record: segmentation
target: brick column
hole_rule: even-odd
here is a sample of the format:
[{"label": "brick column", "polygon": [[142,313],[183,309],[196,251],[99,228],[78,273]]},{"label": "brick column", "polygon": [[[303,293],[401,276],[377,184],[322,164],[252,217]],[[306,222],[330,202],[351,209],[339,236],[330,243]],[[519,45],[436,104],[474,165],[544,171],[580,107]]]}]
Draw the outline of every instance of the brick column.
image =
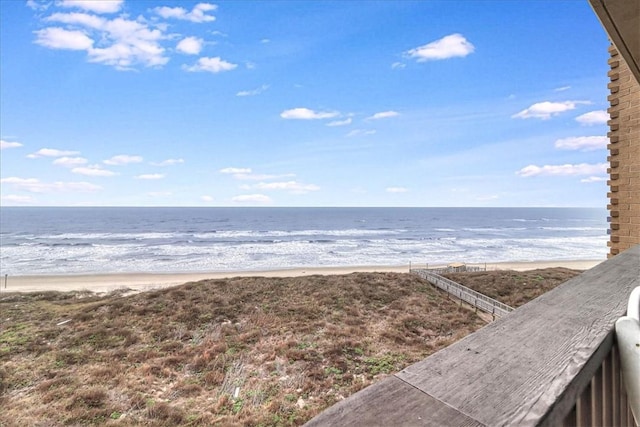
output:
[{"label": "brick column", "polygon": [[609,258],[635,245],[640,243],[640,84],[635,79],[623,58],[613,45],[609,48],[610,58],[608,62],[611,69],[608,74],[610,81],[608,85],[610,92],[608,99],[610,105],[608,112],[610,116],[608,138],[609,160],[609,190],[608,194],[609,202],[607,207],[610,213],[610,240],[607,245],[610,249]]}]

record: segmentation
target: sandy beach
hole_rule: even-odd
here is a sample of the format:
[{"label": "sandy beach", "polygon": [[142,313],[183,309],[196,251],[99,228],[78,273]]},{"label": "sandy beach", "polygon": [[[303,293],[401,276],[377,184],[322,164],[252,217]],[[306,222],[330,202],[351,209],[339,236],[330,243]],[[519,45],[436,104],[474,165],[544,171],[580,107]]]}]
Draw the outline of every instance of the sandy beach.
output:
[{"label": "sandy beach", "polygon": [[[189,282],[210,279],[220,279],[234,277],[250,277],[254,276],[269,277],[295,277],[313,275],[328,275],[347,274],[355,272],[393,272],[400,273],[409,272],[410,265],[400,266],[367,266],[345,267],[321,267],[257,271],[170,273],[135,273],[60,275],[11,276],[1,278],[0,285],[0,292],[78,291],[86,290],[94,292],[108,292],[120,289],[129,289],[141,291],[180,285]],[[542,268],[562,267],[579,270],[584,270],[592,268],[604,260],[565,260],[559,261],[513,262],[478,264],[467,264],[474,266],[486,267],[488,271],[495,270],[508,270],[523,271]],[[425,268],[425,264],[413,264],[411,268]],[[428,268],[441,267],[443,265],[429,265]]]}]

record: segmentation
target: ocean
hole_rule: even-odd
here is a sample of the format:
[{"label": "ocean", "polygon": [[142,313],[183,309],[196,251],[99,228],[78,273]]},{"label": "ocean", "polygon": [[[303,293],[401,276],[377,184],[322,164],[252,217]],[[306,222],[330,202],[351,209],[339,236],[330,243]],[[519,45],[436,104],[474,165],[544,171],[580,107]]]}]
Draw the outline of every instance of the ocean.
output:
[{"label": "ocean", "polygon": [[605,259],[607,251],[607,212],[603,209],[566,208],[144,208],[99,207],[68,208],[2,207],[0,211],[0,275],[132,273],[152,273],[250,271],[307,267],[431,264],[458,262],[476,263],[510,261],[580,260]]}]

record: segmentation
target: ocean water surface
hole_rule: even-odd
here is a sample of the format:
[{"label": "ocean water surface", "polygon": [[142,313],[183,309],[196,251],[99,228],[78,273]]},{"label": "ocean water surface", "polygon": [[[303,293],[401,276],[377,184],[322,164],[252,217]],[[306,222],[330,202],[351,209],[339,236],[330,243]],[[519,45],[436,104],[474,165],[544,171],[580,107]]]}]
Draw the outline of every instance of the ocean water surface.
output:
[{"label": "ocean water surface", "polygon": [[277,269],[328,266],[400,265],[415,263],[482,262],[605,259],[607,251],[607,212],[603,209],[568,208],[118,208],[62,208],[2,207],[0,211],[0,275],[162,272],[203,272]]}]

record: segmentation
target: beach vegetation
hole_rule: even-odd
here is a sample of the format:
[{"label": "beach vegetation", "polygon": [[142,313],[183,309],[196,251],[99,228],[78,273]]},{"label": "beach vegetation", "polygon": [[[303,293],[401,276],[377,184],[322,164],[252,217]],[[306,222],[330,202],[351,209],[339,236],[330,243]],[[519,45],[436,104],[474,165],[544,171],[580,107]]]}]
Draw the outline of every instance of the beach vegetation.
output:
[{"label": "beach vegetation", "polygon": [[[347,275],[282,278],[251,277],[194,282],[175,287],[131,294],[124,290],[104,295],[81,292],[0,293],[0,425],[154,425],[158,426],[235,425],[289,426],[303,424],[322,410],[378,380],[421,359],[487,324],[474,311],[459,305],[415,275],[391,273],[356,273]],[[500,283],[514,284],[506,295],[532,297],[529,288],[504,279],[501,272],[490,272],[481,281],[501,293]],[[570,274],[554,270],[535,272],[545,280],[525,280],[543,292],[551,282],[565,280]]]}]

